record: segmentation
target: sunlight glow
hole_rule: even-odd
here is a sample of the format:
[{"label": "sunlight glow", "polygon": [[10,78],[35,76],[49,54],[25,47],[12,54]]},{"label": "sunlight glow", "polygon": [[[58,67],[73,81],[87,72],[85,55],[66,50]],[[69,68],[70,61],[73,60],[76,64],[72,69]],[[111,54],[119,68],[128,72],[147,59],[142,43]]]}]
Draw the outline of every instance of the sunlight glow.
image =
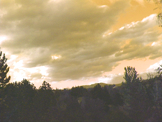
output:
[{"label": "sunlight glow", "polygon": [[39,67],[29,68],[25,69],[31,74],[37,73],[41,73],[42,76],[48,76],[47,70],[49,69],[45,66],[41,66]]},{"label": "sunlight glow", "polygon": [[62,57],[59,55],[54,55],[50,57],[52,57],[52,59],[56,60]]},{"label": "sunlight glow", "polygon": [[142,22],[143,22],[156,19],[155,17],[158,15],[155,14],[153,14],[143,19]]},{"label": "sunlight glow", "polygon": [[125,27],[121,27],[120,29],[119,27],[119,30],[123,30],[124,28]]},{"label": "sunlight glow", "polygon": [[105,32],[102,36],[103,38],[107,36],[112,34],[112,32],[110,31]]},{"label": "sunlight glow", "polygon": [[107,83],[111,81],[112,79],[112,77],[100,77],[99,79],[98,77],[98,82],[101,83]]},{"label": "sunlight glow", "polygon": [[48,68],[44,66],[39,67],[40,69],[40,73],[44,76],[48,76],[50,74],[48,73],[47,72]]},{"label": "sunlight glow", "polygon": [[8,39],[8,37],[6,36],[0,36],[0,44],[4,41]]},{"label": "sunlight glow", "polygon": [[23,66],[23,60],[19,60],[21,61],[15,62],[13,64],[14,68],[18,68],[18,69]]},{"label": "sunlight glow", "polygon": [[26,79],[28,78],[24,76],[26,76],[26,73],[23,71],[17,71],[15,72],[14,70],[13,75],[14,82],[15,81],[23,81],[21,80]]},{"label": "sunlight glow", "polygon": [[150,45],[153,46],[157,43],[155,42],[154,42]]},{"label": "sunlight glow", "polygon": [[105,8],[109,6],[106,5],[103,5],[99,6],[99,8]]},{"label": "sunlight glow", "polygon": [[11,55],[10,58],[9,63],[12,63],[11,66],[12,67],[10,71],[10,75],[12,76],[13,81],[22,81],[24,79],[30,79],[31,81],[34,80],[34,81],[38,79],[35,78],[39,77],[43,80],[49,79],[48,78],[49,73],[47,72],[48,68],[49,67],[43,66],[41,66],[29,68],[25,68],[24,65],[24,61],[22,60],[15,61],[13,60],[16,60],[17,56],[15,55]]}]

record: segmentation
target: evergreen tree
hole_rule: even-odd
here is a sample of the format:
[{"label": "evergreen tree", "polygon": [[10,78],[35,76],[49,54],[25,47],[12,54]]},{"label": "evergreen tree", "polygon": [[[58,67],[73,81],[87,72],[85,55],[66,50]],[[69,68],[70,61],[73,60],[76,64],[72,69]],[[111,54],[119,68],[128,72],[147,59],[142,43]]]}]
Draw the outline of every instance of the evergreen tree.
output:
[{"label": "evergreen tree", "polygon": [[10,77],[11,76],[7,77],[7,72],[8,74],[9,68],[7,64],[6,65],[7,59],[8,58],[6,58],[4,53],[2,56],[2,50],[0,53],[0,88],[1,88],[5,87],[8,82],[9,82],[10,78]]},{"label": "evergreen tree", "polygon": [[[9,81],[10,80],[10,76],[8,77],[7,78],[7,74],[9,70],[9,68],[7,64],[6,65],[7,59],[5,56],[5,54],[2,55],[2,50],[0,53],[0,111],[4,111],[4,109],[7,105],[5,103],[6,94],[4,93],[4,89],[6,85]],[[3,112],[0,112],[0,119],[1,117],[0,121],[3,121],[5,112],[1,113]]]}]

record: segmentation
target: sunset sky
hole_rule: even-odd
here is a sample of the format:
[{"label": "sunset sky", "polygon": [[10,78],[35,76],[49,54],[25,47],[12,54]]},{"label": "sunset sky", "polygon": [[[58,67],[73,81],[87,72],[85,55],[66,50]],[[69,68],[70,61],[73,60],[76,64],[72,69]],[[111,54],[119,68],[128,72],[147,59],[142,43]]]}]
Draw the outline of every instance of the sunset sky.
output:
[{"label": "sunset sky", "polygon": [[162,63],[162,29],[158,25],[157,14],[160,10],[158,9],[154,10],[157,6],[155,3],[142,0],[0,0],[0,45],[1,49],[8,59],[7,63],[10,68],[9,75],[11,75],[11,82],[20,81],[25,78],[32,82],[35,86],[39,87],[44,80],[50,83],[53,88],[69,88],[73,86],[84,85],[101,82],[110,84],[119,83],[123,81],[124,66],[133,66],[142,77],[146,76],[146,73],[153,71]]}]

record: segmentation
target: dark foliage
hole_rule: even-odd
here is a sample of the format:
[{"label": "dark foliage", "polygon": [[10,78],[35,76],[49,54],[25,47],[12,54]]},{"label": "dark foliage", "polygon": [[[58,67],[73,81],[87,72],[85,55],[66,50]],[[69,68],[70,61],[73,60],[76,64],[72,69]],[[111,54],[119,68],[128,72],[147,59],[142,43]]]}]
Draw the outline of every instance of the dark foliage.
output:
[{"label": "dark foliage", "polygon": [[9,70],[9,68],[6,62],[7,62],[7,58],[6,58],[4,53],[2,56],[2,51],[0,51],[0,121],[3,121],[4,120],[5,112],[1,112],[4,111],[7,107],[7,105],[5,101],[6,101],[6,99],[7,95],[6,95],[4,90],[6,86],[9,82],[10,78],[10,77],[11,76],[7,77],[7,74]]},{"label": "dark foliage", "polygon": [[1,103],[1,118],[0,122],[161,122],[162,120],[162,77],[160,73],[156,76],[146,80],[139,79],[134,67],[126,67],[125,70],[125,74],[124,78],[127,82],[122,83],[121,86],[109,85],[103,87],[99,84],[92,88],[88,90],[81,86],[75,87],[68,89],[61,90],[57,89],[52,89],[49,83],[45,81],[42,84],[39,89],[36,89],[35,86],[25,79],[23,81],[10,83],[3,85],[3,96],[6,96],[3,107]]}]

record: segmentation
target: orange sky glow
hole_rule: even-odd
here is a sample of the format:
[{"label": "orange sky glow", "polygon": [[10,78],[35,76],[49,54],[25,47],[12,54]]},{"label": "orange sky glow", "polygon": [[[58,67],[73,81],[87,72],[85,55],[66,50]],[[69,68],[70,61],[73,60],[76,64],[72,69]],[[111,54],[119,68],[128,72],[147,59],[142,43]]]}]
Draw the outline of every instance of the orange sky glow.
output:
[{"label": "orange sky glow", "polygon": [[132,66],[136,68],[137,72],[143,76],[150,71],[154,71],[153,67],[156,67],[162,63],[162,38],[162,28],[159,27],[157,21],[157,13],[162,11],[159,9],[154,9],[158,6],[155,3],[144,0],[80,0],[76,1],[72,0],[49,0],[40,3],[36,0],[33,0],[31,6],[31,0],[27,1],[23,1],[1,0],[0,18],[2,21],[0,24],[1,27],[0,32],[0,46],[2,50],[8,58],[8,64],[10,67],[11,82],[20,81],[25,78],[32,82],[38,89],[44,80],[50,83],[53,88],[70,88],[74,86],[84,85],[88,85],[101,82],[110,84],[121,83],[123,80],[124,67],[128,66]]}]

